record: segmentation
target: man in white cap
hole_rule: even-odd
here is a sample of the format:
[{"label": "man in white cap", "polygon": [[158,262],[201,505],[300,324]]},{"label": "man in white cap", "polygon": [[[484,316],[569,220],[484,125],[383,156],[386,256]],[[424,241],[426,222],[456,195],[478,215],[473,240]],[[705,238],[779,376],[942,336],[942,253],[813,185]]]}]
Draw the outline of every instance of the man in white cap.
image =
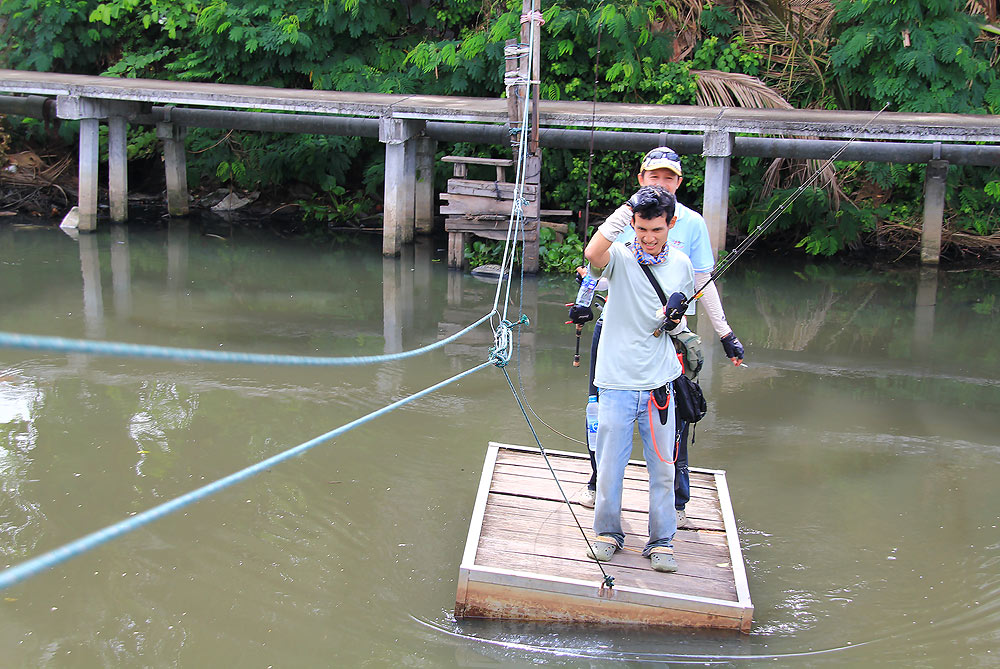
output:
[{"label": "man in white cap", "polygon": [[[715,266],[715,255],[711,247],[706,222],[700,214],[677,201],[675,210],[676,222],[669,232],[668,245],[685,253],[691,260],[695,273],[695,288],[704,287],[701,301],[714,329],[719,336],[727,356],[737,365],[743,362],[744,349],[726,319],[717,287],[708,279]],[[675,195],[683,180],[683,173],[679,155],[669,147],[657,147],[644,155],[637,180],[640,186],[659,185]],[[675,504],[680,528],[689,527],[685,508],[690,496],[687,450],[689,424],[684,423],[678,426],[678,450],[675,481]],[[594,318],[590,307],[595,289],[604,290],[593,277],[584,276],[576,301],[569,310],[570,323],[582,324]],[[595,360],[603,322],[599,319],[595,324],[591,355],[590,384],[589,394],[593,396],[599,394],[593,382]],[[582,506],[593,506],[597,479],[596,459],[591,445],[592,477],[581,500]],[[609,216],[607,221],[632,220],[632,209],[626,203]],[[617,241],[625,243],[634,239],[635,233],[630,225],[626,225]],[[693,301],[687,313],[693,313]]]}]

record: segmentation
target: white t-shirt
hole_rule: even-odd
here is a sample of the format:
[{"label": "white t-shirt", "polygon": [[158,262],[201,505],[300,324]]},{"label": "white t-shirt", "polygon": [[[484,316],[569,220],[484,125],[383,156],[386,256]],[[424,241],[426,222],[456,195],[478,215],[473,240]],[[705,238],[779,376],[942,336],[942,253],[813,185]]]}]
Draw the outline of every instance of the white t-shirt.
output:
[{"label": "white t-shirt", "polygon": [[[669,336],[654,337],[652,333],[662,321],[656,313],[663,305],[636,259],[633,250],[616,241],[609,249],[610,261],[603,270],[590,269],[593,276],[607,276],[609,289],[607,304],[603,316],[604,323],[598,349],[594,382],[596,387],[618,390],[651,390],[677,378],[682,372]],[[682,252],[670,247],[667,258],[663,263],[649,266],[666,297],[678,291],[690,296],[694,291],[694,272],[690,259]]]}]

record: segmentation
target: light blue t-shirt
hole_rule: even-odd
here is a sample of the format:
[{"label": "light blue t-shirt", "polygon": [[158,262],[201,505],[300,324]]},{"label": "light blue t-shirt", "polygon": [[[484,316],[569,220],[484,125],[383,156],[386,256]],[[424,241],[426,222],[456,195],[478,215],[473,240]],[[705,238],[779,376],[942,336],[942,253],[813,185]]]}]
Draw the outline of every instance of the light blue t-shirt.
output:
[{"label": "light blue t-shirt", "polygon": [[[651,390],[677,378],[682,371],[669,336],[654,337],[653,333],[662,320],[656,315],[662,304],[654,289],[636,260],[633,251],[616,241],[609,249],[610,261],[602,271],[590,270],[594,276],[604,276],[608,278],[609,291],[595,369],[594,386],[618,390]],[[664,263],[649,266],[666,297],[678,291],[690,296],[694,289],[694,272],[689,258],[682,252],[671,248]]]},{"label": "light blue t-shirt", "polygon": [[[712,272],[715,263],[707,229],[707,225],[702,215],[677,201],[675,213],[677,220],[673,228],[669,231],[668,242],[671,248],[680,250],[688,256],[696,272]],[[628,225],[615,241],[627,243],[635,239],[635,230]]]}]

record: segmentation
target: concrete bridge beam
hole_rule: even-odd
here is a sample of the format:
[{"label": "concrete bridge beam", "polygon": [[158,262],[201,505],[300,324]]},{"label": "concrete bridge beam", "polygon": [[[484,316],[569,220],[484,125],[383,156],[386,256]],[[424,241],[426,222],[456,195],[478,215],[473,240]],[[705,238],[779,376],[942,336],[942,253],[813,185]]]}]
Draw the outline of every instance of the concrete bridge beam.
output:
[{"label": "concrete bridge beam", "polygon": [[728,200],[730,181],[730,171],[734,145],[734,133],[716,130],[710,130],[704,134],[703,155],[706,159],[703,215],[707,225],[711,244],[716,256],[725,248],[728,213]]},{"label": "concrete bridge beam", "polygon": [[924,213],[921,238],[921,260],[923,264],[935,265],[939,264],[942,240],[943,218],[946,189],[946,180],[949,164],[946,160],[931,160],[926,167],[924,190]]}]

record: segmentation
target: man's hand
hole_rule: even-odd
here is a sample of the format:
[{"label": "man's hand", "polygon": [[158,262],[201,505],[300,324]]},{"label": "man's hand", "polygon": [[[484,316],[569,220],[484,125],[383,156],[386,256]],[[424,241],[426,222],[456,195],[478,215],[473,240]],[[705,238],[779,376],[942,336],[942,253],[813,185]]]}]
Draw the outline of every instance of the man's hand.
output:
[{"label": "man's hand", "polygon": [[740,365],[744,357],[744,347],[732,331],[728,334],[720,339],[727,357],[731,359],[734,365]]},{"label": "man's hand", "polygon": [[675,292],[669,296],[665,311],[665,317],[675,323],[679,323],[686,310],[687,306],[686,296],[680,292]]},{"label": "man's hand", "polygon": [[569,315],[570,320],[565,323],[568,324],[582,325],[594,319],[593,312],[589,306],[583,306],[575,304],[570,304]]},{"label": "man's hand", "polygon": [[626,205],[634,211],[634,210],[638,204],[638,192],[636,192],[626,201]]}]

